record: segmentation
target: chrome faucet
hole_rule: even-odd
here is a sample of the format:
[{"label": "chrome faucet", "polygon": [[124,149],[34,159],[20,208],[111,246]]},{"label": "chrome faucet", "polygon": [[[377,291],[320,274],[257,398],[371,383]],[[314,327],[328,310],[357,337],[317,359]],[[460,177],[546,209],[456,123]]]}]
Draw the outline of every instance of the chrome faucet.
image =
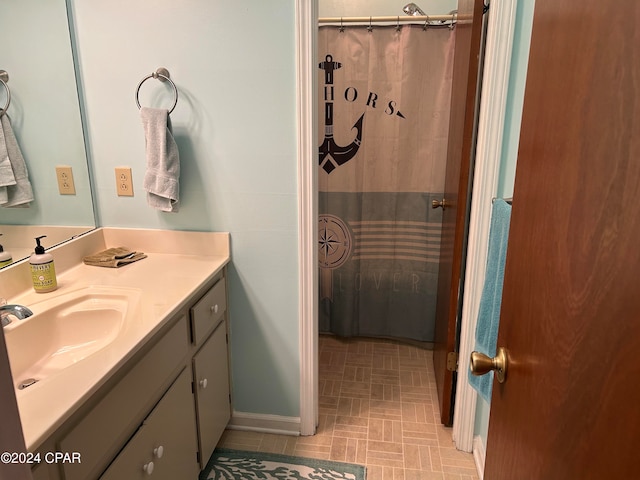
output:
[{"label": "chrome faucet", "polygon": [[28,308],[24,306],[15,304],[13,305],[0,305],[0,319],[2,327],[4,327],[10,324],[11,320],[8,316],[12,315],[21,320],[29,317],[33,315],[33,312]]}]

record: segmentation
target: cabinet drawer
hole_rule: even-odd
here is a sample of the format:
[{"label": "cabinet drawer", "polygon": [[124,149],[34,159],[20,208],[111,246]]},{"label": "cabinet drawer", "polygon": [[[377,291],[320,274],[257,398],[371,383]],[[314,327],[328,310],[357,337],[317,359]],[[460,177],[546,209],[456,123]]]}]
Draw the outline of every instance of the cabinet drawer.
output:
[{"label": "cabinet drawer", "polygon": [[93,408],[59,443],[59,450],[69,452],[82,452],[82,463],[63,465],[65,480],[87,480],[96,477],[116,454],[160,396],[161,390],[170,380],[171,375],[185,359],[188,347],[186,317],[183,316],[151,349]]},{"label": "cabinet drawer", "polygon": [[229,421],[231,408],[229,394],[230,390],[229,385],[228,353],[226,337],[226,322],[220,323],[211,336],[193,358],[193,369],[198,427],[198,438],[201,456],[200,455],[201,468],[205,467],[213,451]]},{"label": "cabinet drawer", "polygon": [[188,370],[184,370],[144,422],[140,428],[112,463],[100,479],[105,480],[132,480],[148,478],[172,480],[181,479],[197,479],[199,469],[196,457],[197,453],[195,418],[192,405],[191,382]]},{"label": "cabinet drawer", "polygon": [[224,317],[226,309],[226,298],[225,277],[222,277],[191,309],[191,317],[192,337],[194,344],[199,345]]}]

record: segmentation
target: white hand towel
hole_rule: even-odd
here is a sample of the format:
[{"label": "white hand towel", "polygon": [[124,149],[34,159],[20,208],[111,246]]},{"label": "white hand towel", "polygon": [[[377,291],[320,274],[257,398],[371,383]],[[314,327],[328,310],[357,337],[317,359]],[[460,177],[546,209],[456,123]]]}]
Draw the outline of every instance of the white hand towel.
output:
[{"label": "white hand towel", "polygon": [[6,203],[8,200],[7,186],[16,184],[16,182],[11,165],[4,135],[4,129],[0,126],[0,205]]},{"label": "white hand towel", "polygon": [[[34,200],[32,187],[28,177],[28,171],[23,157],[12,129],[11,123],[8,114],[6,113],[0,117],[2,136],[4,142],[0,141],[0,157],[6,153],[14,179],[12,184],[5,184],[7,197],[6,200],[0,195],[0,204],[5,207],[28,207],[30,202]],[[0,158],[0,165],[5,166],[4,160]]]},{"label": "white hand towel", "polygon": [[180,165],[178,148],[171,131],[171,125],[167,109],[158,109],[141,107],[141,118],[145,134],[146,148],[146,159],[147,167],[143,182],[143,187],[147,192],[147,201],[149,206],[167,212],[177,212],[179,199],[179,185]]}]

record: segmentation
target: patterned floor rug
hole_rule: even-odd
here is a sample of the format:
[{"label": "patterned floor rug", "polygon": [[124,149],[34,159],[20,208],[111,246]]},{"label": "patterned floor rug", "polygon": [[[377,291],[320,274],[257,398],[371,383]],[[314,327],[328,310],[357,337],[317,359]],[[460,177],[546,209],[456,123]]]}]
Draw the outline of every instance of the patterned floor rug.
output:
[{"label": "patterned floor rug", "polygon": [[254,479],[267,480],[366,480],[365,466],[299,457],[258,452],[252,452],[224,449],[216,449],[204,470],[200,473],[199,480],[250,480]]}]

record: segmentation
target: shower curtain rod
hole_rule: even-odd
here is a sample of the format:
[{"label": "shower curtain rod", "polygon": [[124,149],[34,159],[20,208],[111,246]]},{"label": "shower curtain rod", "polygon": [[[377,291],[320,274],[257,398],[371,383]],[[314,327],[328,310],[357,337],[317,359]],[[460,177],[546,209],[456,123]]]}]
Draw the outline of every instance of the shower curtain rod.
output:
[{"label": "shower curtain rod", "polygon": [[322,17],[318,19],[320,24],[327,23],[333,23],[337,24],[350,23],[363,23],[363,24],[376,22],[377,23],[385,22],[396,23],[402,23],[445,22],[457,22],[457,14],[445,14],[443,15],[408,16],[384,16],[362,17]]}]

